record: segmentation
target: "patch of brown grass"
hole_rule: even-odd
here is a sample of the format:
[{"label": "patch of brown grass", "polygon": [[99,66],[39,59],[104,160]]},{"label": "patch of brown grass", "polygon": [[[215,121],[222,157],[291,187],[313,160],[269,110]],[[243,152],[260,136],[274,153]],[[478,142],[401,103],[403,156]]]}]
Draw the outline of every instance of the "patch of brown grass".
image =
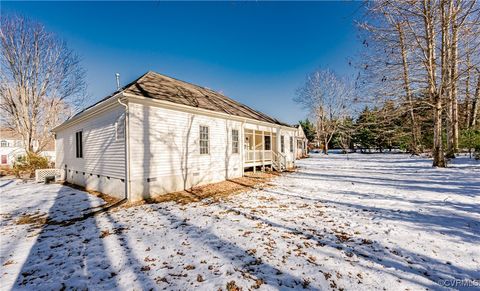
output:
[{"label": "patch of brown grass", "polygon": [[247,172],[244,177],[228,180],[220,182],[192,188],[187,190],[165,194],[154,196],[142,201],[126,203],[123,207],[131,207],[146,204],[168,202],[175,202],[181,204],[185,204],[203,201],[201,200],[209,199],[213,202],[226,199],[233,195],[245,192],[252,189],[261,189],[268,186],[266,182],[279,175],[279,173],[273,172],[256,172],[258,173]]},{"label": "patch of brown grass", "polygon": [[26,214],[21,216],[17,219],[15,223],[18,225],[21,225],[30,224],[37,227],[40,227],[46,224],[47,220],[47,216],[46,214],[42,214],[36,213],[38,214]]},{"label": "patch of brown grass", "polygon": [[99,198],[100,198],[106,202],[106,205],[112,205],[120,201],[120,199],[116,198],[100,192],[88,189],[87,189],[84,187],[67,182],[63,182],[62,184],[71,188],[86,192],[90,194]]},{"label": "patch of brown grass", "polygon": [[3,266],[7,266],[16,263],[12,260],[7,260],[3,265]]},{"label": "patch of brown grass", "polygon": [[227,291],[241,291],[242,289],[241,287],[237,286],[235,281],[231,281],[227,283],[226,287]]},{"label": "patch of brown grass", "polygon": [[2,165],[1,167],[0,165],[0,177],[7,176],[12,176],[14,175],[14,171],[13,170],[10,166],[6,165]]},{"label": "patch of brown grass", "polygon": [[108,230],[102,230],[100,235],[99,238],[104,238],[110,235],[114,234],[119,235],[117,234],[122,234],[128,228],[118,227],[120,228],[115,228],[111,231],[107,229]]}]

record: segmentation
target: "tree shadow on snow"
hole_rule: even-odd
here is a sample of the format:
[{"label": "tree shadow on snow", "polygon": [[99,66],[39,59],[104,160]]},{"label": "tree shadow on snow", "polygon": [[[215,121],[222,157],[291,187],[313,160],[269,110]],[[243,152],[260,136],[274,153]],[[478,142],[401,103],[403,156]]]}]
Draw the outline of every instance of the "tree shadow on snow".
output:
[{"label": "tree shadow on snow", "polygon": [[[13,289],[24,288],[51,290],[100,288],[105,289],[113,289],[118,288],[118,266],[113,267],[110,260],[112,251],[105,243],[105,234],[99,227],[95,216],[90,216],[84,219],[79,219],[85,212],[95,207],[88,193],[76,190],[63,185],[59,190],[52,206],[49,210],[47,223],[43,225],[16,279]],[[132,253],[122,250],[117,250],[127,257],[134,267],[140,265]],[[144,278],[140,278],[139,283],[153,286]],[[123,240],[123,247],[128,250],[128,240]],[[109,213],[105,214],[113,226],[117,227],[109,217]],[[70,223],[61,223],[66,221]]]},{"label": "tree shadow on snow", "polygon": [[[263,280],[266,285],[282,290],[286,289],[302,287],[303,279],[284,271],[280,271],[280,269],[267,263],[260,257],[248,252],[235,244],[225,240],[212,232],[207,228],[203,228],[190,224],[181,218],[164,208],[158,208],[156,211],[167,218],[169,222],[173,225],[181,223],[183,227],[176,229],[190,234],[195,233],[195,236],[188,237],[192,240],[196,240],[199,245],[204,244],[214,252],[228,259],[234,266],[242,271],[247,272]],[[319,290],[311,286],[307,287],[311,290]]]},{"label": "tree shadow on snow", "polygon": [[[365,243],[362,238],[357,237],[346,241],[340,241],[334,233],[326,233],[322,224],[308,225],[302,222],[302,226],[290,226],[272,221],[266,218],[244,212],[238,209],[220,205],[221,208],[234,211],[249,219],[262,222],[268,225],[313,241],[317,243],[317,249],[321,250],[321,246],[326,245],[341,251],[348,257],[351,256],[347,254],[355,254],[358,258],[378,264],[378,271],[388,273],[403,280],[409,281],[427,288],[437,289],[441,287],[437,284],[440,280],[451,279],[468,279],[475,280],[478,276],[477,272],[443,262],[431,257],[409,251],[402,248],[391,249],[376,241]],[[427,279],[427,281],[421,281],[405,276],[396,270],[399,270],[405,273],[417,275]],[[369,264],[367,268],[373,268]],[[286,194],[279,193],[281,196]],[[293,196],[299,198],[304,197]]]}]

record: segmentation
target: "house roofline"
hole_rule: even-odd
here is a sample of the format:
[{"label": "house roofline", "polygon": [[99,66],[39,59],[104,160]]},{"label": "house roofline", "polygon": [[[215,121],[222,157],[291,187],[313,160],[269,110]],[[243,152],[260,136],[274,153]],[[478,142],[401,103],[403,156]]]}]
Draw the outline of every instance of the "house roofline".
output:
[{"label": "house roofline", "polygon": [[233,120],[249,122],[250,123],[278,128],[290,129],[297,129],[293,126],[289,126],[257,120],[252,118],[244,117],[206,109],[189,106],[168,101],[160,100],[128,93],[126,93],[121,91],[97,103],[69,119],[51,130],[53,133],[69,127],[90,117],[98,114],[110,108],[114,105],[118,104],[117,101],[119,98],[123,101],[138,100],[144,103],[156,105],[163,108],[184,111],[182,112],[195,113],[215,117]]},{"label": "house roofline", "polygon": [[206,115],[212,117],[222,118],[227,119],[234,120],[242,122],[247,122],[259,125],[288,129],[295,129],[295,127],[262,121],[256,119],[229,114],[201,108],[194,107],[173,102],[155,99],[143,96],[127,93],[122,94],[129,99],[138,100],[142,101],[143,103],[157,105],[162,108],[175,110],[179,110],[183,112]]},{"label": "house roofline", "polygon": [[58,131],[71,126],[77,123],[82,121],[91,116],[95,115],[108,109],[113,105],[118,104],[117,100],[120,98],[124,100],[123,92],[118,92],[111,96],[100,101],[75,115],[71,118],[66,120],[66,121],[50,130],[52,132],[58,132]]}]

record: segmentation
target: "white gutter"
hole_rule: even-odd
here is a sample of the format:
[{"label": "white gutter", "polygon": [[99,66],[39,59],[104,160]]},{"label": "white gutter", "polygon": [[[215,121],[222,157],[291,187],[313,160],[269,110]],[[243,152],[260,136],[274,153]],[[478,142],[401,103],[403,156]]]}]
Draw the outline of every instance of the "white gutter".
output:
[{"label": "white gutter", "polygon": [[122,102],[119,95],[118,99],[117,100],[119,104],[125,107],[125,199],[128,199],[130,196],[130,162],[129,147],[130,149],[129,140],[129,109],[128,104]]}]

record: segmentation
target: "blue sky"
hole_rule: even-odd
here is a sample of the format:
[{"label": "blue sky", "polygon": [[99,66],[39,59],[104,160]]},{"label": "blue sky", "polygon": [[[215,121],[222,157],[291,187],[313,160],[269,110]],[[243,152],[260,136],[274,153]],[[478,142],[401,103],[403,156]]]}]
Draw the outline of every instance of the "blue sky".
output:
[{"label": "blue sky", "polygon": [[43,23],[47,28],[66,40],[68,44],[82,59],[82,64],[87,71],[88,90],[91,95],[90,104],[115,90],[115,72],[121,73],[121,83],[126,84],[150,70],[213,89],[286,122],[295,123],[306,116],[306,112],[293,102],[296,89],[302,85],[306,74],[317,68],[331,68],[341,74],[353,75],[354,69],[347,63],[357,54],[360,46],[354,21],[362,15],[361,2],[131,2],[7,2],[1,1],[1,13],[18,13]]}]

